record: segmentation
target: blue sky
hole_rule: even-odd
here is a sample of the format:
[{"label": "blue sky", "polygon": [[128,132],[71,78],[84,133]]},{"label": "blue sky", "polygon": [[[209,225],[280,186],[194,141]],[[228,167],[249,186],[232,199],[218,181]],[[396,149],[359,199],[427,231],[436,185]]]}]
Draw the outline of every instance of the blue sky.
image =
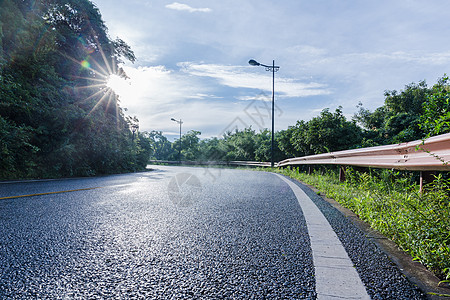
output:
[{"label": "blue sky", "polygon": [[169,119],[183,119],[183,133],[189,130],[200,130],[203,138],[220,136],[225,130],[250,126],[254,129],[270,128],[270,108],[272,76],[262,68],[248,65],[248,59],[254,59],[265,64],[275,63],[280,66],[275,82],[276,97],[275,130],[281,130],[295,124],[297,120],[309,120],[325,108],[334,109],[341,105],[346,116],[351,118],[359,101],[372,110],[384,104],[384,90],[401,90],[407,84],[425,79],[430,86],[446,73],[450,73],[450,17],[450,0],[417,1],[413,0],[366,1],[326,0],[287,0],[275,1],[261,0],[193,1],[133,0],[93,0],[100,10],[112,38],[120,37],[131,46],[138,58],[134,64],[126,63],[124,67],[130,79],[114,85],[128,114],[138,116],[141,130],[160,130],[172,140],[178,135],[178,125]]}]

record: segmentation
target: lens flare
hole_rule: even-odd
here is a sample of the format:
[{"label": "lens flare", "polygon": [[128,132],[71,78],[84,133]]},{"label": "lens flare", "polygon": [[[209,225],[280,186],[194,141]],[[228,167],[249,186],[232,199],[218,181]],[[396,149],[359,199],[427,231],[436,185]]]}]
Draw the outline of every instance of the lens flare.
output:
[{"label": "lens flare", "polygon": [[89,62],[87,60],[83,60],[81,63],[81,66],[84,68],[89,69],[91,66]]}]

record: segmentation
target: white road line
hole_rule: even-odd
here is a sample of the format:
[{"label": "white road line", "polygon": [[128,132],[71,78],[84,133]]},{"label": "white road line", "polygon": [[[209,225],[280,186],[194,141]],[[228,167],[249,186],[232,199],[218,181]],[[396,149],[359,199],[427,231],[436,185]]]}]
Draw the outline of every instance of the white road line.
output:
[{"label": "white road line", "polygon": [[336,234],[324,216],[318,208],[302,189],[292,182],[279,174],[275,174],[288,184],[296,196],[304,214],[310,238],[315,272],[317,299],[370,299],[370,298],[353,264]]}]

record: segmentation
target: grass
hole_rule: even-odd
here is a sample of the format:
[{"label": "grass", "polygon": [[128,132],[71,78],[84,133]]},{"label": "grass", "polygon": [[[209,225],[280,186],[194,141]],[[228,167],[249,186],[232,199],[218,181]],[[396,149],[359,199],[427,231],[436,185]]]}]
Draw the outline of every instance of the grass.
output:
[{"label": "grass", "polygon": [[421,262],[438,276],[446,280],[450,279],[450,180],[446,179],[441,175],[437,176],[434,182],[427,185],[424,193],[419,193],[419,188],[410,174],[395,172],[388,170],[373,170],[369,173],[361,173],[348,169],[346,173],[347,182],[340,182],[336,172],[328,171],[323,174],[317,173],[310,175],[300,172],[296,169],[271,169],[271,170],[299,180],[315,187],[323,194],[334,199],[343,206],[351,210],[374,229],[393,240],[403,250],[411,255],[413,259]]}]

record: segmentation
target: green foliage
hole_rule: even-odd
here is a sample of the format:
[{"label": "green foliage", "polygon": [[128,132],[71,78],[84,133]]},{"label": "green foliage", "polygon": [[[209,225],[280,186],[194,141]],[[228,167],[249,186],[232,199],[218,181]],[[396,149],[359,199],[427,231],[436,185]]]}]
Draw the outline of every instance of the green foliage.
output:
[{"label": "green foliage", "polygon": [[17,174],[23,175],[24,170],[34,167],[33,156],[40,149],[30,144],[33,132],[32,128],[25,126],[18,126],[0,116],[0,178],[8,178],[13,177]]},{"label": "green foliage", "polygon": [[[238,160],[247,161],[271,161],[271,132],[265,128],[259,134],[250,128],[247,128],[242,131],[238,130],[226,133],[222,139],[216,137],[208,139],[200,140],[199,136],[202,134],[198,131],[190,131],[181,137],[182,151],[182,160],[193,161],[234,161]],[[178,155],[180,142],[177,140],[171,143],[159,132],[152,131],[149,136],[150,142],[152,146],[152,159],[178,161]],[[275,148],[274,159],[278,161],[284,158],[282,151],[278,147],[278,136],[276,134],[274,144]]]},{"label": "green foliage", "polygon": [[244,161],[250,161],[254,160],[256,147],[254,139],[255,133],[254,129],[247,128],[241,131],[236,130],[234,133],[229,133],[225,134],[224,139],[225,142],[229,147],[226,157],[226,160],[233,161],[231,160]]},{"label": "green foliage", "polygon": [[427,185],[423,194],[418,193],[418,188],[410,174],[385,170],[377,171],[373,170],[369,173],[358,173],[349,168],[346,173],[347,182],[340,183],[336,172],[328,172],[324,174],[315,173],[311,176],[293,169],[286,169],[278,171],[284,174],[300,180],[317,188],[328,197],[333,198],[345,207],[349,208],[372,227],[390,238],[415,259],[421,262],[438,275],[450,280],[450,202],[448,197],[450,190],[450,180],[446,179],[441,175],[437,176],[434,182]]},{"label": "green foliage", "polygon": [[430,92],[425,81],[422,81],[417,84],[413,83],[406,85],[404,90],[399,92],[395,91],[385,91],[385,101],[384,106],[377,108],[373,113],[363,107],[361,103],[358,104],[359,111],[354,115],[353,120],[360,124],[364,128],[363,137],[366,141],[372,141],[373,144],[380,145],[406,142],[420,139],[424,137],[425,133],[419,125],[423,111],[423,106],[426,102]]},{"label": "green foliage", "polygon": [[[288,129],[280,131],[276,133],[276,138],[279,149],[282,154],[282,159],[287,158],[302,156],[303,152],[298,150],[295,146],[293,141],[294,135],[295,134],[300,131],[298,127],[300,122],[298,121],[296,126],[289,126]],[[299,146],[299,143],[295,144]]]},{"label": "green foliage", "polygon": [[172,143],[164,136],[163,136],[161,131],[151,131],[148,135],[149,145],[150,143],[151,151],[150,157],[151,159],[162,160],[168,160],[172,157],[174,156],[174,150],[172,147]]},{"label": "green foliage", "polygon": [[423,103],[423,114],[421,117],[419,126],[427,133],[427,137],[446,133],[450,132],[450,85],[448,76],[443,76],[433,87],[431,93],[427,97],[426,102]]},{"label": "green foliage", "polygon": [[225,161],[228,151],[228,145],[223,141],[225,140],[214,137],[213,138],[200,141],[200,151],[201,153],[200,160],[205,161]]},{"label": "green foliage", "polygon": [[197,136],[201,135],[201,132],[192,130],[193,131],[188,131],[184,136],[183,134],[181,143],[182,147],[182,159],[192,161],[199,159],[200,155],[200,150],[199,146],[200,138]]},{"label": "green foliage", "polygon": [[340,107],[332,114],[328,109],[324,109],[319,116],[312,119],[307,123],[308,129],[306,136],[306,143],[311,145],[310,147],[314,154],[343,150],[352,148],[359,143],[360,139],[361,131],[359,127],[355,123],[347,121],[342,112],[342,107]]},{"label": "green foliage", "polygon": [[2,0],[0,4],[0,139],[1,143],[0,178],[56,177],[63,176],[81,176],[138,170],[144,168],[150,153],[150,144],[147,138],[133,138],[129,128],[138,121],[125,117],[117,101],[117,97],[100,84],[114,68],[120,75],[122,71],[117,66],[122,57],[134,61],[134,55],[129,46],[120,39],[113,41],[107,36],[107,29],[98,10],[92,2],[87,0],[68,1],[64,0],[26,1]]},{"label": "green foliage", "polygon": [[300,156],[316,154],[327,152],[349,149],[357,147],[361,142],[361,128],[357,126],[355,122],[347,121],[342,112],[341,106],[332,113],[328,109],[324,109],[319,116],[315,117],[308,122],[298,121],[296,125],[287,129],[280,134],[280,148],[286,151],[286,156]]}]

